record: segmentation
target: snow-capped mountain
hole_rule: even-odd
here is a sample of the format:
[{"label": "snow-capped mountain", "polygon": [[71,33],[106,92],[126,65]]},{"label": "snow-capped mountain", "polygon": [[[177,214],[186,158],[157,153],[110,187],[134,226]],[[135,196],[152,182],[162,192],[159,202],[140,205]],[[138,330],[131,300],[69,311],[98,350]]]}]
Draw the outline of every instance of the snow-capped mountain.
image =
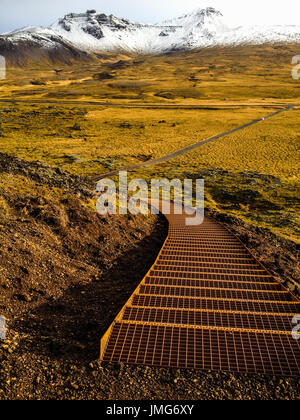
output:
[{"label": "snow-capped mountain", "polygon": [[66,54],[69,58],[88,53],[98,53],[102,51],[123,51],[141,53],[159,53],[177,50],[222,45],[258,44],[283,42],[288,43],[300,43],[300,26],[290,26],[238,27],[234,28],[227,26],[221,13],[213,8],[198,9],[189,14],[153,25],[134,23],[126,19],[120,18],[91,10],[80,14],[71,13],[60,19],[48,28],[36,27],[23,28],[0,36],[0,55],[8,51],[13,52],[20,44],[27,49],[41,50],[55,53]]}]

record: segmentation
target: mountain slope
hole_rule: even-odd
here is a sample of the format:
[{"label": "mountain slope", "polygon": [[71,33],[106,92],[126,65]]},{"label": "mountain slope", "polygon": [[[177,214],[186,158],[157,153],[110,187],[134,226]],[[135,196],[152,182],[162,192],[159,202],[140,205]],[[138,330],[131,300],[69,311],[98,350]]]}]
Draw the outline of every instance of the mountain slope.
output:
[{"label": "mountain slope", "polygon": [[21,65],[29,61],[39,61],[44,60],[54,62],[63,62],[67,63],[77,59],[88,59],[88,55],[85,51],[77,49],[76,46],[70,43],[64,38],[60,36],[50,29],[39,27],[35,28],[26,28],[1,36],[0,37],[0,55],[5,56],[9,63]]},{"label": "mountain slope", "polygon": [[198,9],[189,14],[154,25],[148,25],[133,23],[128,20],[90,10],[85,13],[77,14],[71,13],[54,23],[50,28],[34,27],[25,28],[0,36],[0,54],[11,56],[18,55],[22,57],[28,55],[45,56],[51,59],[55,57],[61,57],[66,60],[73,58],[81,57],[83,53],[98,53],[102,51],[124,51],[138,53],[162,53],[177,50],[183,50],[220,45],[260,44],[269,43],[300,43],[300,26],[286,26],[240,27],[234,28],[227,26],[221,13],[212,8]]}]

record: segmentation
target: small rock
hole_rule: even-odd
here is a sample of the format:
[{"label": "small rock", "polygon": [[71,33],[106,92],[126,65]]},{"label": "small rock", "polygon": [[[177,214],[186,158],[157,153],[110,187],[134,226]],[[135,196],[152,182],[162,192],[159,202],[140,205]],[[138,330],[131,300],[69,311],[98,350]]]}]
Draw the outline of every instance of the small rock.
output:
[{"label": "small rock", "polygon": [[296,291],[296,287],[293,283],[289,282],[287,284],[288,289],[292,292],[295,292]]},{"label": "small rock", "polygon": [[28,294],[26,293],[22,293],[15,296],[19,299],[18,300],[25,302],[30,302],[32,301],[32,297]]},{"label": "small rock", "polygon": [[80,131],[81,130],[81,126],[77,123],[75,123],[72,128],[72,130]]}]

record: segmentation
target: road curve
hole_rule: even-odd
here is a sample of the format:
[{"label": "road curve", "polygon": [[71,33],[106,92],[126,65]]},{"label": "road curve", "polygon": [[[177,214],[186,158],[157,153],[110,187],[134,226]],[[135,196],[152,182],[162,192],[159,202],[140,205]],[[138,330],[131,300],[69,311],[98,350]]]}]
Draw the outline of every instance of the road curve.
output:
[{"label": "road curve", "polygon": [[209,370],[292,376],[300,376],[300,340],[292,337],[293,317],[300,314],[300,301],[279,283],[271,275],[253,256],[237,238],[222,225],[207,217],[201,226],[185,226],[185,215],[167,215],[169,223],[169,234],[154,264],[132,295],[101,340],[101,361],[145,365],[169,368],[190,368]]}]

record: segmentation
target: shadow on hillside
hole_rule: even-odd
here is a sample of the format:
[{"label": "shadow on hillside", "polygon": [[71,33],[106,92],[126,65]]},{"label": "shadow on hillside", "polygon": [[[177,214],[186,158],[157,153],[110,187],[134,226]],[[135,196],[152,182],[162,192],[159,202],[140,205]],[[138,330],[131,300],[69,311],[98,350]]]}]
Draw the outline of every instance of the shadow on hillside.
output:
[{"label": "shadow on hillside", "polygon": [[72,287],[65,292],[62,297],[52,302],[43,304],[30,311],[14,322],[14,329],[26,337],[21,340],[20,345],[23,354],[27,352],[48,357],[53,360],[61,359],[76,363],[92,361],[99,357],[100,339],[149,269],[154,262],[167,234],[167,222],[158,223],[156,230],[151,235],[140,242],[136,248],[132,249],[117,259],[113,267],[101,276],[101,281],[93,282],[89,285]]}]

